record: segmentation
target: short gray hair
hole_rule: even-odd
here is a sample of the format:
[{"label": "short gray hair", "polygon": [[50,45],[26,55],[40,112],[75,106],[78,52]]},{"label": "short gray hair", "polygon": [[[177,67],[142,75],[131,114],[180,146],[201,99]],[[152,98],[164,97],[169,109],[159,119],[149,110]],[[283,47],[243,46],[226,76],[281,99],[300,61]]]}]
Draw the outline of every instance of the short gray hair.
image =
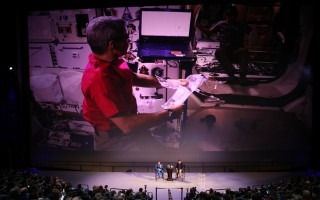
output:
[{"label": "short gray hair", "polygon": [[99,16],[101,17],[97,17],[90,21],[86,29],[86,31],[87,41],[93,53],[101,54],[105,52],[110,41],[119,39],[119,38],[123,37],[123,35],[126,31],[126,21],[120,18],[113,16]]}]

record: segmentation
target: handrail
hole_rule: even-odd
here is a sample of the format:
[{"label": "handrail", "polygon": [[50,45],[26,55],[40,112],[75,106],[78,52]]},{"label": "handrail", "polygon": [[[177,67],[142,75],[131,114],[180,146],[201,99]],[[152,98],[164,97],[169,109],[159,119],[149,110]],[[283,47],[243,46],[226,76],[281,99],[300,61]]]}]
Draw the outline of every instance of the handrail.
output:
[{"label": "handrail", "polygon": [[[146,172],[150,172],[154,173],[154,163],[150,162],[102,162],[80,161],[45,161],[41,162],[32,163],[34,167],[49,169],[57,169],[83,171],[98,171],[121,172],[125,171],[130,172],[140,172],[138,171]],[[222,172],[235,171],[267,171],[288,170],[288,169],[292,170],[303,167],[305,166],[302,162],[300,165],[295,162],[294,165],[290,162],[280,161],[271,161],[269,162],[189,162],[185,163],[186,165],[186,172],[193,172],[197,171],[202,173],[209,172],[224,171]]]}]

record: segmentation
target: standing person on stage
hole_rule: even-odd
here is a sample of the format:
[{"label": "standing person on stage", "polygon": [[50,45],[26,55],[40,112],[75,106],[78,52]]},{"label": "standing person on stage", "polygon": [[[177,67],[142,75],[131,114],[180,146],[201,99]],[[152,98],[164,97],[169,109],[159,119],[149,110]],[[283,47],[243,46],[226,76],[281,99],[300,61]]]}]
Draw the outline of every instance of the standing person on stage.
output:
[{"label": "standing person on stage", "polygon": [[162,164],[159,160],[155,166],[156,174],[158,177],[164,178],[164,169]]},{"label": "standing person on stage", "polygon": [[179,159],[177,163],[176,164],[176,178],[181,178],[183,167],[184,169],[184,165],[180,159]]},{"label": "standing person on stage", "polygon": [[[102,16],[92,19],[89,23],[86,29],[86,34],[87,40],[92,52],[89,56],[89,60],[84,71],[81,84],[81,89],[84,96],[82,111],[83,117],[94,127],[95,133],[93,136],[94,144],[94,150],[99,151],[119,150],[124,151],[131,150],[136,151],[148,147],[150,150],[163,147],[152,137],[152,135],[146,130],[154,126],[172,119],[179,118],[184,109],[184,105],[176,105],[167,110],[154,113],[149,113],[137,114],[137,103],[132,91],[133,86],[148,87],[162,87],[157,79],[153,76],[135,73],[130,69],[128,65],[122,57],[127,51],[129,43],[125,20],[112,16]],[[184,79],[168,79],[168,81],[177,82],[185,87],[189,82]]]}]

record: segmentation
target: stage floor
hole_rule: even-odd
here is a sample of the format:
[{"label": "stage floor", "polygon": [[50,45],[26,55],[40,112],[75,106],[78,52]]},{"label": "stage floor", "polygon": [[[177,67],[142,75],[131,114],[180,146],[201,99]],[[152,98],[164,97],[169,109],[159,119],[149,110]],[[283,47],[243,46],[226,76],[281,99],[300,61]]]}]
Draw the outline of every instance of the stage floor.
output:
[{"label": "stage floor", "polygon": [[[292,177],[309,175],[307,172],[233,172],[211,173],[185,173],[185,180],[177,180],[169,181],[160,179],[156,180],[153,172],[97,172],[75,171],[57,171],[39,170],[39,174],[45,176],[53,176],[61,178],[71,183],[75,187],[79,184],[86,186],[91,190],[93,186],[108,185],[109,190],[129,189],[131,188],[135,192],[141,188],[145,189],[153,195],[153,199],[164,200],[168,199],[168,190],[170,189],[173,200],[183,199],[191,188],[195,186],[198,192],[209,190],[210,188],[223,193],[228,188],[234,191],[238,191],[241,188],[249,186],[252,187],[267,184],[279,182],[283,180],[287,180]],[[165,178],[168,176],[165,172]],[[175,178],[175,174],[173,174],[173,178]]]}]

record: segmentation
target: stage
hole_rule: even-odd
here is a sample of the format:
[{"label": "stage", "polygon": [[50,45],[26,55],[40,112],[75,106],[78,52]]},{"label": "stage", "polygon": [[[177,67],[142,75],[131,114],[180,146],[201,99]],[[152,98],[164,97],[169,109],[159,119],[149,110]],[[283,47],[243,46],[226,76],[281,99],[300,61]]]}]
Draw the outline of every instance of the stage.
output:
[{"label": "stage", "polygon": [[254,187],[287,180],[292,177],[303,176],[307,175],[307,172],[230,172],[208,173],[186,173],[184,181],[175,179],[175,174],[173,174],[173,181],[166,181],[167,173],[165,173],[164,181],[161,179],[155,180],[155,174],[151,172],[97,172],[75,171],[58,171],[38,170],[40,175],[45,176],[51,176],[58,177],[72,183],[76,187],[79,183],[86,189],[92,190],[93,186],[108,185],[108,189],[118,191],[122,189],[131,189],[135,192],[142,188],[152,195],[154,200],[156,199],[163,200],[169,199],[168,192],[170,189],[173,200],[183,199],[186,195],[187,191],[190,191],[190,188],[195,187],[199,192],[208,190],[211,188],[217,191],[224,193],[227,188],[236,191],[247,186]]}]

